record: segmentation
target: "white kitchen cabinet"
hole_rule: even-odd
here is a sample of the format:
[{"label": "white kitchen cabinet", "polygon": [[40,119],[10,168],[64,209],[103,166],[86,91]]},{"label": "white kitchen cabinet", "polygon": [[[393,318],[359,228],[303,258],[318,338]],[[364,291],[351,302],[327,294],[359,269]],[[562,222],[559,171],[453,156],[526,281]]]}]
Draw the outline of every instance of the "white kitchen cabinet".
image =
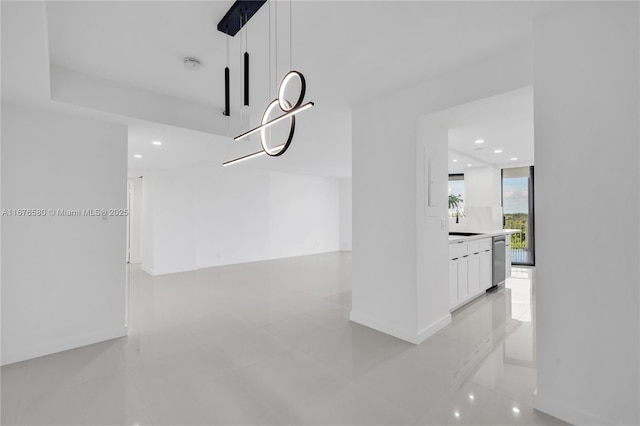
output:
[{"label": "white kitchen cabinet", "polygon": [[458,306],[460,302],[466,300],[469,292],[468,285],[468,256],[454,259],[449,261],[449,278],[450,310]]},{"label": "white kitchen cabinet", "polygon": [[469,293],[468,282],[468,260],[466,255],[465,257],[461,258],[456,261],[457,265],[457,277],[458,299],[461,300],[467,299],[466,298]]},{"label": "white kitchen cabinet", "polygon": [[493,265],[492,250],[485,250],[479,254],[480,260],[480,288],[486,290],[492,286],[492,269]]},{"label": "white kitchen cabinet", "polygon": [[478,240],[474,241],[472,241],[468,243],[467,244],[467,252],[470,254],[478,253],[480,252],[481,242]]},{"label": "white kitchen cabinet", "polygon": [[468,294],[476,294],[480,289],[480,253],[475,253],[470,255],[469,256],[467,261],[468,263]]},{"label": "white kitchen cabinet", "polygon": [[449,287],[450,307],[456,306],[458,299],[458,269],[456,261],[450,259],[449,264]]},{"label": "white kitchen cabinet", "polygon": [[492,245],[491,237],[479,240],[473,240],[469,242],[459,241],[450,244],[449,249],[449,287],[450,309],[454,310],[482,294],[488,288],[492,286],[492,266],[493,262],[491,249]]},{"label": "white kitchen cabinet", "polygon": [[449,246],[449,259],[455,259],[460,258],[467,254],[468,252],[468,245],[465,243],[461,241],[461,242],[450,243]]}]

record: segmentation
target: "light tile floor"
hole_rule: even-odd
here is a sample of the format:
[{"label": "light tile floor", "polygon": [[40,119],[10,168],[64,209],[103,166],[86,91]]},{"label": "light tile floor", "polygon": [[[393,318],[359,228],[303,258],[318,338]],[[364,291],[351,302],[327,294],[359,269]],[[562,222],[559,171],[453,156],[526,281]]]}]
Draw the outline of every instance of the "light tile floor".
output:
[{"label": "light tile floor", "polygon": [[133,265],[130,272],[129,336],[3,367],[2,372],[2,424],[63,425],[194,425],[239,424],[294,425],[302,424],[397,425],[488,424],[563,424],[558,420],[532,409],[532,395],[535,388],[534,313],[532,306],[533,269],[515,268],[505,287],[484,296],[454,314],[452,324],[422,344],[416,346],[348,321],[351,301],[351,253],[332,253],[319,255],[206,269],[193,272],[151,277]]}]

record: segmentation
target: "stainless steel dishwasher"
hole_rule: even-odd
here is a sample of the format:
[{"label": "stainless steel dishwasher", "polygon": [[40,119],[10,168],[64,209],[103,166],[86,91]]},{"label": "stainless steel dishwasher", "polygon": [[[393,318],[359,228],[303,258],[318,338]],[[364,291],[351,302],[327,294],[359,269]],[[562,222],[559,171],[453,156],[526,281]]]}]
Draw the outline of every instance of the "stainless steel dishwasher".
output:
[{"label": "stainless steel dishwasher", "polygon": [[493,252],[492,284],[494,288],[505,281],[506,274],[505,263],[505,246],[505,235],[499,236],[493,236]]}]

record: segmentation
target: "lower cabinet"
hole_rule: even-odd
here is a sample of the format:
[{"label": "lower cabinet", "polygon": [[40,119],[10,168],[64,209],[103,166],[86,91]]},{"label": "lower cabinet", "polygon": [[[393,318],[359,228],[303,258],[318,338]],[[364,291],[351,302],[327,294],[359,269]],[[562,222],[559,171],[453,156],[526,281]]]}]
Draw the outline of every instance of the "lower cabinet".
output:
[{"label": "lower cabinet", "polygon": [[477,293],[480,289],[480,253],[475,253],[468,256],[468,284],[469,294],[473,294]]},{"label": "lower cabinet", "polygon": [[458,299],[458,264],[457,260],[449,260],[449,284],[450,308],[455,305]]},{"label": "lower cabinet", "polygon": [[449,266],[449,277],[450,299],[450,308],[457,305],[460,300],[465,300],[469,294],[468,277],[468,256],[464,256],[450,261]]},{"label": "lower cabinet", "polygon": [[492,250],[486,250],[480,254],[480,287],[486,290],[492,286],[492,281],[493,276],[492,272],[493,264]]},{"label": "lower cabinet", "polygon": [[490,247],[490,239],[487,241],[480,240],[484,244],[478,244],[478,240],[468,244],[458,242],[450,245],[449,276],[449,285],[450,309],[452,310],[466,303],[472,299],[480,295],[492,285],[492,253]]}]

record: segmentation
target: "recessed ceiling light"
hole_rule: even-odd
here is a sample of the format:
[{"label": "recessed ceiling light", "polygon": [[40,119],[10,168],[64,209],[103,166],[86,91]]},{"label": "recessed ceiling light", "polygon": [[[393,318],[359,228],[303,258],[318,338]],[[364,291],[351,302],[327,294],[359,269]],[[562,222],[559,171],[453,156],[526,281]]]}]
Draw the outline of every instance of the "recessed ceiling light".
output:
[{"label": "recessed ceiling light", "polygon": [[469,394],[469,398],[470,400],[474,400],[475,398],[473,394]]},{"label": "recessed ceiling light", "polygon": [[477,139],[479,140],[475,140],[475,144],[481,144],[485,142],[483,139]]},{"label": "recessed ceiling light", "polygon": [[142,158],[142,155],[138,154],[134,154],[134,158]]},{"label": "recessed ceiling light", "polygon": [[512,161],[515,161],[519,159],[517,157],[513,157],[509,159]]},{"label": "recessed ceiling light", "polygon": [[454,411],[454,416],[457,418],[461,417],[460,416],[460,415],[459,411],[455,410],[457,411]]},{"label": "recessed ceiling light", "polygon": [[520,413],[520,409],[516,407],[514,407],[513,406],[512,411],[516,414]]},{"label": "recessed ceiling light", "polygon": [[158,146],[162,145],[162,142],[157,140],[155,140],[151,143],[154,145]]},{"label": "recessed ceiling light", "polygon": [[498,149],[494,150],[494,153],[499,154],[497,153],[501,153],[504,151],[501,149]]},{"label": "recessed ceiling light", "polygon": [[468,162],[467,167],[471,167],[472,165],[473,164],[469,163]]},{"label": "recessed ceiling light", "polygon": [[458,160],[456,159],[451,160],[455,163],[456,162],[458,162]]}]

